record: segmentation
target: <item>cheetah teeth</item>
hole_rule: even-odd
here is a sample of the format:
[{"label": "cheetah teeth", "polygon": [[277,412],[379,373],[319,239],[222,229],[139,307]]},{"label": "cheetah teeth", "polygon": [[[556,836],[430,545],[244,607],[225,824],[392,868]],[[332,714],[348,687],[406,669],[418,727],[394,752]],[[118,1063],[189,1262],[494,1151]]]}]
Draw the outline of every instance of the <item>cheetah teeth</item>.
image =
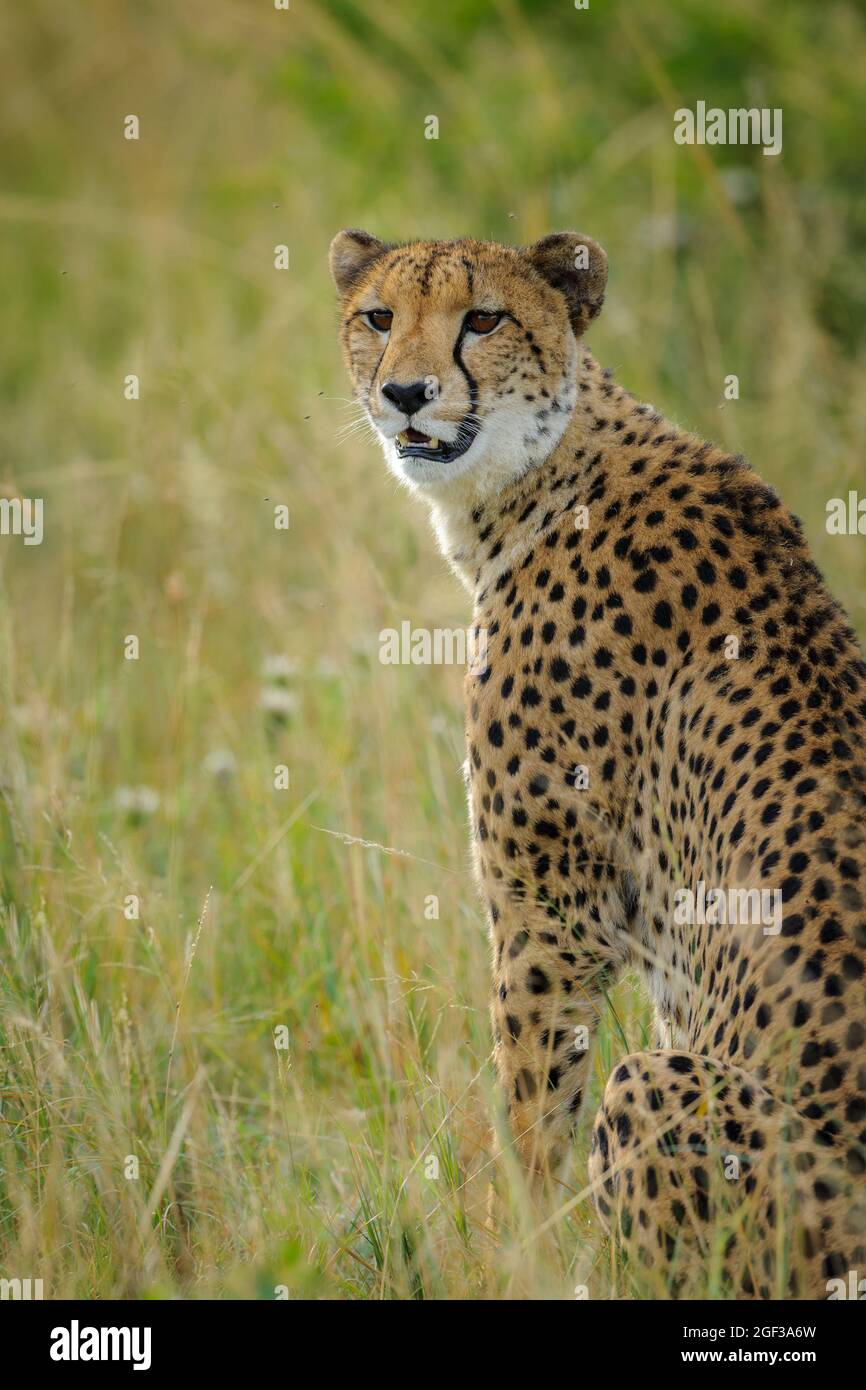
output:
[{"label": "cheetah teeth", "polygon": [[[414,442],[409,439],[407,432],[398,433],[397,439],[400,444],[405,447],[409,447]],[[440,442],[438,438],[428,438],[422,447],[435,450],[439,448]]]}]

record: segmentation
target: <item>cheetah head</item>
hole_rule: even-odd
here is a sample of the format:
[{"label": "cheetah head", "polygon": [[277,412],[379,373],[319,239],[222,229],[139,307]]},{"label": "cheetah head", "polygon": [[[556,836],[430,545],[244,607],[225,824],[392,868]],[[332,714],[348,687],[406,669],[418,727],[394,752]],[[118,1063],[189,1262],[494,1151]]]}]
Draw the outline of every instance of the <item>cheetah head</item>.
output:
[{"label": "cheetah head", "polygon": [[362,230],[343,230],[331,244],[330,265],[340,302],[342,346],[355,393],[381,442],[389,468],[399,480],[432,501],[444,501],[458,483],[482,497],[496,491],[547,457],[562,436],[575,405],[577,340],[602,307],[607,275],[607,255],[593,240],[571,232],[555,233],[524,249],[468,239],[388,245]]}]

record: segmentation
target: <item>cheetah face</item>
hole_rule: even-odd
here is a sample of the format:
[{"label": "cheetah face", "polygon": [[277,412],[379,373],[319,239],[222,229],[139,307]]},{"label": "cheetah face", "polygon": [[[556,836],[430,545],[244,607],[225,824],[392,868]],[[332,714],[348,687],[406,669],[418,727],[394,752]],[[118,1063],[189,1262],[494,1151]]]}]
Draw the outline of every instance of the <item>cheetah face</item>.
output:
[{"label": "cheetah face", "polygon": [[339,233],[331,245],[331,271],[340,297],[342,346],[355,394],[382,444],[388,466],[400,481],[434,501],[443,500],[462,478],[480,497],[495,491],[543,460],[557,444],[575,407],[577,339],[601,307],[606,280],[606,256],[597,243],[573,233],[557,233],[525,250],[469,240],[388,245],[364,232],[350,230]]}]

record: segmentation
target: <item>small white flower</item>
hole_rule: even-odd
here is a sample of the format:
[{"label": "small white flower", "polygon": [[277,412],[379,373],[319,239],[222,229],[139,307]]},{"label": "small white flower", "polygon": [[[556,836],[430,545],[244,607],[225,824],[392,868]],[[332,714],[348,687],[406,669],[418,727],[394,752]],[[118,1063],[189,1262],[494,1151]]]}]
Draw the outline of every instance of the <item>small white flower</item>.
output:
[{"label": "small white flower", "polygon": [[260,706],[266,713],[285,717],[294,713],[298,708],[298,699],[293,693],[278,686],[267,686],[262,688],[260,696]]},{"label": "small white flower", "polygon": [[234,776],[237,766],[236,759],[229,749],[214,749],[207,754],[203,763],[204,771],[218,781],[228,781]]},{"label": "small white flower", "polygon": [[155,789],[145,786],[137,787],[121,787],[115,790],[114,802],[117,809],[130,815],[144,818],[151,816],[159,809],[161,800],[160,795]]}]

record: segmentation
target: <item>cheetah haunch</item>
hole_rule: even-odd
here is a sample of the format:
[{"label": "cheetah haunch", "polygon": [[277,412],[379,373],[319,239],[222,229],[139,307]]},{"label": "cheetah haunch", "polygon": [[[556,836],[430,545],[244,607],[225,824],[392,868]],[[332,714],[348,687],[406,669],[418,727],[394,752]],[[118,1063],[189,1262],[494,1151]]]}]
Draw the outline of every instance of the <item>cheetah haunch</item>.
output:
[{"label": "cheetah haunch", "polygon": [[[548,1175],[566,1154],[588,1080],[589,1050],[610,987],[625,967],[638,971],[657,1007],[660,1047],[623,1057],[610,1075],[594,1125],[588,1176],[598,1211],[622,1241],[640,1278],[663,1274],[670,1294],[703,1288],[738,1295],[826,1296],[829,1281],[866,1264],[866,907],[864,903],[866,667],[855,637],[812,561],[799,523],[743,462],[673,425],[617,385],[579,341],[604,302],[606,254],[589,238],[561,232],[523,250],[473,240],[387,245],[360,231],[344,231],[331,246],[331,267],[340,298],[342,343],[351,379],[397,478],[428,502],[441,549],[474,598],[474,625],[486,631],[487,666],[465,678],[469,798],[476,872],[488,910],[493,953],[495,1054],[515,1142],[533,1175]],[[776,917],[748,910],[763,896],[780,905]],[[700,884],[706,911],[680,910]]]}]

